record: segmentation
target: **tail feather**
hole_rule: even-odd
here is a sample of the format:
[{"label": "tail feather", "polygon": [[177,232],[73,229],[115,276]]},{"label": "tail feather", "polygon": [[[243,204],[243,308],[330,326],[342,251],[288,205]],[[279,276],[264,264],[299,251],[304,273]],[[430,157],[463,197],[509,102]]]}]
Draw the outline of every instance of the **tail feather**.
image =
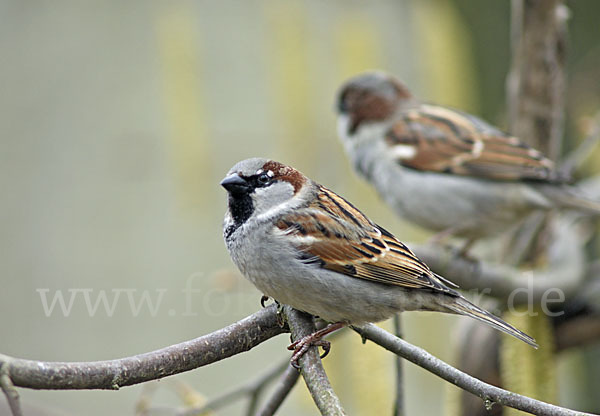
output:
[{"label": "tail feather", "polygon": [[468,316],[483,322],[524,342],[537,349],[538,345],[533,338],[492,314],[480,308],[462,297],[456,297],[454,303],[444,305],[450,310],[455,313]]},{"label": "tail feather", "polygon": [[600,201],[588,198],[580,192],[574,187],[560,186],[562,187],[552,186],[544,186],[540,188],[546,197],[548,197],[561,207],[564,208],[572,209],[596,216],[600,215]]}]

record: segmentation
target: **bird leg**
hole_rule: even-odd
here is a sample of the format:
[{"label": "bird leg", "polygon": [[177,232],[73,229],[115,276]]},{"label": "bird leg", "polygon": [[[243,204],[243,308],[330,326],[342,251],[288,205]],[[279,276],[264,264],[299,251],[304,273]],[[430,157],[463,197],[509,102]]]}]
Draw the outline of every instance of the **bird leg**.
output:
[{"label": "bird leg", "polygon": [[452,226],[441,231],[433,235],[427,242],[430,245],[445,245],[448,241],[454,234],[460,228],[456,226]]},{"label": "bird leg", "polygon": [[[428,240],[428,244],[433,245],[449,246],[450,248],[454,248],[448,244],[447,245],[449,239],[454,236],[454,234],[460,231],[462,227],[456,226],[452,226],[438,233],[433,236]],[[467,260],[474,260],[470,255],[469,251],[477,241],[477,238],[472,237],[466,239],[461,248],[457,249],[457,257],[463,258]]]},{"label": "bird leg", "polygon": [[331,346],[330,342],[320,339],[328,334],[344,327],[348,324],[344,322],[338,322],[329,325],[290,344],[287,348],[294,351],[290,361],[292,366],[297,369],[299,369],[299,360],[311,346],[323,347],[324,352],[319,358],[323,358],[328,355]]},{"label": "bird leg", "polygon": [[464,243],[462,247],[459,249],[458,253],[458,257],[463,258],[470,261],[478,262],[478,260],[474,257],[470,255],[470,250],[477,241],[477,238],[468,238]]}]

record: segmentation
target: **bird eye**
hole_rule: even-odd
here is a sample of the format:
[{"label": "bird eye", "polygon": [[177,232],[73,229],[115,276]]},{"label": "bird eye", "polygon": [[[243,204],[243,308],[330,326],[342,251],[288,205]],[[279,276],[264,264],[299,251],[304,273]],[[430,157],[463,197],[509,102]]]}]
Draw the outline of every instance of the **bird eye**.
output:
[{"label": "bird eye", "polygon": [[258,175],[257,180],[260,185],[264,185],[268,184],[271,180],[271,177],[267,174],[269,173],[265,172]]}]

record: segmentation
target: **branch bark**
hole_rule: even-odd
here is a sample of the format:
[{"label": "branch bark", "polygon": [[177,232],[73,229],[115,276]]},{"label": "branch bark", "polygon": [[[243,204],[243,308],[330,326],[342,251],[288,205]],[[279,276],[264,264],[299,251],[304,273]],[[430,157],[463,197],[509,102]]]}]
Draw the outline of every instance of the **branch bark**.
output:
[{"label": "branch bark", "polygon": [[257,404],[260,395],[267,385],[273,381],[280,373],[284,372],[289,365],[289,359],[270,369],[256,379],[230,391],[217,398],[211,400],[203,406],[195,407],[190,407],[176,412],[176,416],[190,416],[201,415],[209,412],[214,411],[233,403],[237,400],[248,397],[250,399],[247,407],[246,414],[250,416],[254,415]]},{"label": "branch bark", "polygon": [[[340,416],[346,414],[341,404],[330,383],[322,365],[317,347],[310,347],[306,353],[299,360],[302,375],[314,401],[323,416]],[[286,305],[283,310],[284,315],[289,326],[294,341],[298,340],[315,332],[316,328],[312,317],[306,313],[298,311]]]},{"label": "branch bark", "polygon": [[554,161],[559,157],[563,132],[565,81],[566,37],[566,24],[569,12],[562,0],[511,0],[511,33],[512,63],[507,80],[509,119],[511,133],[526,140],[529,144],[547,154]]},{"label": "branch bark", "polygon": [[[279,326],[275,306],[271,305],[240,321],[210,334],[156,351],[118,360],[93,362],[71,363],[31,361],[0,355],[2,389],[12,393],[8,397],[12,407],[19,404],[14,399],[14,386],[42,389],[110,389],[156,379],[197,368],[248,350],[266,340],[288,330]],[[518,409],[541,415],[586,415],[548,404],[489,385],[454,368],[419,348],[412,345],[370,324],[360,328],[353,328],[362,336],[456,385],[491,402],[497,402]],[[327,415],[344,415],[345,413],[324,372],[317,349],[313,347],[300,360],[302,374],[311,393],[322,414]],[[285,311],[294,339],[310,334],[315,328],[312,317],[286,306]],[[285,382],[273,403],[279,405],[296,380],[287,368]],[[14,414],[19,416],[18,409]]]},{"label": "branch bark", "polygon": [[278,325],[274,304],[240,321],[207,335],[155,351],[130,357],[114,360],[90,362],[49,362],[26,360],[0,355],[0,362],[5,366],[12,383],[16,386],[39,389],[116,389],[192,370],[249,350],[272,337],[288,331]]},{"label": "branch bark", "polygon": [[[394,409],[394,416],[405,416],[404,396],[403,357],[397,356],[395,361],[396,367],[396,387]],[[393,318],[395,337],[402,338],[402,313],[397,313]]]},{"label": "branch bark", "polygon": [[263,405],[257,414],[259,416],[270,416],[274,415],[297,382],[300,374],[295,368],[288,364],[288,366],[285,370],[275,390],[267,401]]},{"label": "branch bark", "polygon": [[8,371],[6,367],[6,363],[0,364],[0,386],[6,397],[13,416],[23,416],[22,410],[20,404],[19,395],[9,375]]},{"label": "branch bark", "polygon": [[588,416],[592,414],[574,411],[516,394],[483,382],[453,367],[423,350],[410,344],[403,340],[372,324],[368,324],[362,327],[352,328],[363,337],[372,341],[390,351],[437,375],[447,381],[482,398],[487,408],[497,403],[540,416]]}]

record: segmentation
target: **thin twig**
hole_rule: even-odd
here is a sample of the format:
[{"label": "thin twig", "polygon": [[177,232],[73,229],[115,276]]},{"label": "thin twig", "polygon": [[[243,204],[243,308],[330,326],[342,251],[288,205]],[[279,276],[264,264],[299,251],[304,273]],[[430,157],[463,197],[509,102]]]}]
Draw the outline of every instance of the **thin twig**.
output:
[{"label": "thin twig", "polygon": [[[333,390],[322,365],[317,347],[311,347],[307,351],[299,360],[302,375],[314,401],[322,415],[344,415],[346,414],[340,403],[339,399]],[[283,310],[284,315],[288,324],[294,341],[298,340],[313,333],[316,329],[314,322],[311,316],[305,313],[296,310],[286,305]]]},{"label": "thin twig", "polygon": [[283,372],[289,364],[289,360],[287,360],[270,369],[256,379],[233,390],[224,394],[221,396],[210,401],[203,406],[185,409],[176,413],[177,416],[191,416],[205,413],[210,410],[217,410],[238,400],[249,396],[251,400],[246,414],[250,415],[254,414],[256,405],[250,404],[257,401],[264,388],[271,382],[275,380],[276,376]]},{"label": "thin twig", "polygon": [[363,337],[404,358],[451,383],[482,398],[487,408],[497,403],[540,416],[588,416],[592,414],[574,411],[546,403],[499,388],[483,382],[453,367],[422,349],[412,345],[403,340],[372,324],[368,324],[361,327],[352,328]]},{"label": "thin twig", "polygon": [[147,383],[142,386],[142,391],[135,405],[135,416],[145,416],[149,415],[152,409],[151,405],[153,397],[158,389],[158,383]]},{"label": "thin twig", "polygon": [[286,358],[283,363],[279,364],[274,370],[266,374],[257,381],[253,392],[251,395],[251,399],[248,404],[246,411],[246,416],[254,416],[259,402],[260,396],[268,384],[274,381],[277,376],[283,372],[290,368],[289,360]]},{"label": "thin twig", "polygon": [[19,395],[11,379],[10,374],[7,368],[7,362],[0,364],[0,386],[6,397],[13,416],[21,416],[23,415],[19,399]]},{"label": "thin twig", "polygon": [[116,389],[192,370],[249,350],[263,342],[288,330],[279,326],[276,315],[276,307],[272,305],[259,311],[248,317],[226,327],[201,337],[152,352],[115,360],[90,362],[46,362],[21,359],[0,355],[0,363],[5,363],[8,371],[15,386],[39,389]]},{"label": "thin twig", "polygon": [[[396,393],[394,409],[394,416],[405,416],[404,405],[404,394],[403,371],[403,358],[397,355],[396,360]],[[402,338],[402,324],[401,313],[397,313],[393,319],[395,337]]]},{"label": "thin twig", "polygon": [[288,363],[288,366],[282,375],[278,384],[274,392],[264,404],[257,414],[259,416],[270,416],[274,415],[290,392],[295,385],[300,375],[298,371]]},{"label": "thin twig", "polygon": [[561,163],[560,170],[565,177],[570,177],[577,167],[581,165],[586,158],[591,154],[593,149],[597,144],[600,139],[600,111],[592,118],[592,125],[586,137],[582,140],[581,144],[568,154]]}]

